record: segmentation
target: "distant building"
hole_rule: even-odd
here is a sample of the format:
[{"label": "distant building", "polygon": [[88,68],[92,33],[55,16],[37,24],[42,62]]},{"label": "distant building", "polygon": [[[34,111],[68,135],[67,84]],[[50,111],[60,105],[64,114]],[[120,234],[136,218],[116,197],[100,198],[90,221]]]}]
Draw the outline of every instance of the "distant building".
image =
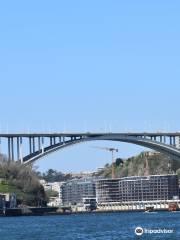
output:
[{"label": "distant building", "polygon": [[0,209],[9,208],[15,208],[17,207],[17,203],[16,194],[14,193],[0,193]]},{"label": "distant building", "polygon": [[53,191],[55,191],[59,193],[60,191],[60,189],[62,182],[53,182],[51,185],[52,192]]},{"label": "distant building", "polygon": [[60,201],[59,197],[50,197],[49,201],[47,205],[51,207],[58,207],[60,205]]},{"label": "distant building", "polygon": [[60,187],[62,183],[63,182],[47,182],[44,180],[40,180],[40,182],[43,186],[45,190],[45,191],[50,190],[55,191],[59,193],[60,191]]},{"label": "distant building", "polygon": [[98,167],[94,173],[97,174],[101,173],[105,168],[103,167],[99,167],[99,169]]},{"label": "distant building", "polygon": [[123,202],[140,201],[163,200],[170,200],[175,198],[179,198],[179,192],[178,179],[177,175],[173,174],[174,175],[156,175],[137,177],[127,177],[116,179],[107,179],[97,180],[96,185],[96,197],[98,203],[107,202]]},{"label": "distant building", "polygon": [[140,154],[144,157],[156,156],[160,154],[159,152],[155,151],[144,151]]},{"label": "distant building", "polygon": [[97,180],[96,183],[96,197],[98,202],[118,202],[120,201],[119,192],[119,179],[103,179],[101,180]]},{"label": "distant building", "polygon": [[66,182],[61,186],[61,190],[62,204],[65,205],[73,205],[82,204],[84,198],[95,198],[95,181],[91,178],[86,178],[88,179],[83,179],[73,180]]},{"label": "distant building", "polygon": [[87,178],[91,177],[93,173],[94,172],[88,171],[84,171],[77,173],[72,173],[74,172],[68,173],[71,175],[72,179]]},{"label": "distant building", "polygon": [[6,196],[5,195],[0,193],[0,210],[1,210],[5,209],[6,205]]},{"label": "distant building", "polygon": [[40,182],[44,188],[45,191],[52,190],[52,183],[49,183],[44,180],[40,180]]},{"label": "distant building", "polygon": [[61,185],[65,182],[55,182],[49,183],[44,180],[40,180],[40,182],[43,186],[45,191],[55,191],[57,192],[59,196],[57,197],[51,197],[48,204],[50,206],[58,206],[62,204],[62,196]]}]

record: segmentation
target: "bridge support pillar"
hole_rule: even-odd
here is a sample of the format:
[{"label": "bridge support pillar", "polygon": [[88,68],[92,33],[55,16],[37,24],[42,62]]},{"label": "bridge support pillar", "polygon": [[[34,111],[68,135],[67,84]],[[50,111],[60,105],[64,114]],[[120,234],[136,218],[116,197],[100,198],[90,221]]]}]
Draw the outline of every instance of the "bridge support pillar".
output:
[{"label": "bridge support pillar", "polygon": [[32,141],[33,139],[33,154],[35,151],[35,138],[33,137]]},{"label": "bridge support pillar", "polygon": [[43,155],[44,152],[44,137],[42,137],[41,140],[41,149]]},{"label": "bridge support pillar", "polygon": [[19,144],[19,137],[17,137],[17,160],[21,159],[20,158]]},{"label": "bridge support pillar", "polygon": [[38,149],[40,152],[41,148],[41,144],[40,137],[38,137]]},{"label": "bridge support pillar", "polygon": [[23,155],[22,142],[22,137],[20,137],[20,158],[22,164],[23,162]]},{"label": "bridge support pillar", "polygon": [[11,160],[11,154],[10,141],[10,137],[8,137],[8,160]]},{"label": "bridge support pillar", "polygon": [[176,140],[174,136],[173,137],[173,145],[176,146]]},{"label": "bridge support pillar", "polygon": [[31,155],[32,152],[32,147],[31,136],[29,139],[29,151]]},{"label": "bridge support pillar", "polygon": [[170,135],[170,145],[172,145],[172,137]]},{"label": "bridge support pillar", "polygon": [[12,136],[11,141],[11,155],[12,153],[11,158],[13,162],[14,160],[14,140]]}]

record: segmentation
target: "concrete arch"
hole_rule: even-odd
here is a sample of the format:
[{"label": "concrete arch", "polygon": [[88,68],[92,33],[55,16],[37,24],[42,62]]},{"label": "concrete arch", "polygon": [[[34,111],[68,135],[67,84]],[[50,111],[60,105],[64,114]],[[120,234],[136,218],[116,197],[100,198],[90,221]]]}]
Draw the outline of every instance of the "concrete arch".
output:
[{"label": "concrete arch", "polygon": [[158,151],[177,159],[180,160],[180,150],[171,145],[165,144],[161,142],[156,141],[141,137],[130,136],[126,136],[110,134],[103,135],[88,137],[90,136],[77,139],[65,141],[64,143],[58,143],[44,148],[44,150],[37,151],[32,154],[28,155],[23,158],[23,163],[26,164],[30,164],[39,159],[56,151],[58,151],[67,147],[73,146],[73,145],[89,141],[95,141],[99,140],[106,141],[115,141],[128,143],[135,144],[140,146],[149,148],[153,150]]}]

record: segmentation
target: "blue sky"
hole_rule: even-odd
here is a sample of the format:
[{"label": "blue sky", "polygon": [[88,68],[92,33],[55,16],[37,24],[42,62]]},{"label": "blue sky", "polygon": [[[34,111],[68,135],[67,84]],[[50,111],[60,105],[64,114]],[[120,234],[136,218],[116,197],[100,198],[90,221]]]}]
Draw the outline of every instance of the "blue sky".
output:
[{"label": "blue sky", "polygon": [[[0,100],[1,104],[0,125],[1,132],[50,131],[101,131],[110,130],[114,132],[135,131],[155,131],[159,130],[174,131],[180,131],[179,93],[180,85],[180,44],[179,11],[180,5],[179,1],[78,1],[35,1],[1,1],[0,6],[0,83],[1,89]],[[103,143],[84,144],[59,152],[37,162],[39,169],[43,171],[50,167],[65,171],[91,170],[110,162],[110,157],[108,153],[90,148],[91,145],[120,147],[119,156],[126,157],[138,153],[142,148],[127,144]]]}]

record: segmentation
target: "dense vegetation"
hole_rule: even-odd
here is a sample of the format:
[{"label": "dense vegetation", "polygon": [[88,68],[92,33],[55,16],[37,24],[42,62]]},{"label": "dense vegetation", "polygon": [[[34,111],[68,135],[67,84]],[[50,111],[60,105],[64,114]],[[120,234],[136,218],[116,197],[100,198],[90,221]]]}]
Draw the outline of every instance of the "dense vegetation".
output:
[{"label": "dense vegetation", "polygon": [[0,178],[2,179],[0,182],[0,192],[2,193],[6,193],[13,192],[17,194],[17,198],[18,204],[23,204],[31,206],[36,206],[40,204],[42,205],[46,204],[46,197],[43,186],[39,183],[39,180],[35,171],[31,166],[25,166],[17,162],[8,161],[5,156],[1,155],[0,156]]},{"label": "dense vegetation", "polygon": [[[115,169],[116,177],[137,176],[141,176],[145,175],[146,160],[147,162],[148,160],[148,171],[150,175],[156,174],[160,174],[177,173],[180,178],[180,163],[179,161],[175,159],[171,159],[167,156],[162,154],[161,153],[150,156],[148,156],[143,153],[142,153],[137,156],[126,159],[117,159],[115,165]],[[109,178],[111,177],[111,165],[107,164],[106,164],[104,168],[98,175]]]},{"label": "dense vegetation", "polygon": [[72,179],[72,175],[70,174],[65,174],[59,171],[53,170],[54,169],[50,169],[44,173],[42,173],[38,172],[38,175],[40,179],[44,179],[47,182],[55,182],[66,181]]}]

